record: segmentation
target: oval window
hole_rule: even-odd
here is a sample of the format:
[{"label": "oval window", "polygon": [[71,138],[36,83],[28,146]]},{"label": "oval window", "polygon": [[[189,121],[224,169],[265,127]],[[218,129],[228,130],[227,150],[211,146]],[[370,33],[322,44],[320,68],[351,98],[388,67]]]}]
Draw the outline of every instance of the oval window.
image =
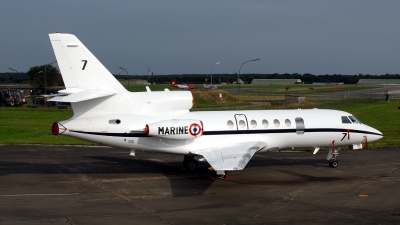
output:
[{"label": "oval window", "polygon": [[269,125],[268,121],[265,119],[261,121],[263,122],[262,123],[263,127],[267,128]]},{"label": "oval window", "polygon": [[227,123],[228,128],[232,129],[234,127],[234,123],[230,120],[228,120]]},{"label": "oval window", "polygon": [[242,120],[239,121],[239,125],[241,128],[245,128],[245,124],[246,125],[244,121]]},{"label": "oval window", "polygon": [[275,119],[274,121],[274,125],[275,127],[279,127],[280,125],[280,124],[279,120]]},{"label": "oval window", "polygon": [[257,126],[257,122],[255,120],[251,120],[251,126],[254,128],[258,127]]},{"label": "oval window", "polygon": [[288,119],[285,120],[285,125],[288,127],[292,126],[291,125],[291,121]]}]

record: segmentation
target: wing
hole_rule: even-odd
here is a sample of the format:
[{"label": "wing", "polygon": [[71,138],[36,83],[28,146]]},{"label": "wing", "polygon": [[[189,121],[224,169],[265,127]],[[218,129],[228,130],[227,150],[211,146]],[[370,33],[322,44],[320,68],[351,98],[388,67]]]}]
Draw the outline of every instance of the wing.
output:
[{"label": "wing", "polygon": [[255,153],[260,150],[267,146],[267,142],[257,141],[244,141],[246,142],[241,142],[210,148],[197,151],[196,154],[202,155],[207,161],[216,171],[231,170],[240,170],[244,169],[247,164]]}]

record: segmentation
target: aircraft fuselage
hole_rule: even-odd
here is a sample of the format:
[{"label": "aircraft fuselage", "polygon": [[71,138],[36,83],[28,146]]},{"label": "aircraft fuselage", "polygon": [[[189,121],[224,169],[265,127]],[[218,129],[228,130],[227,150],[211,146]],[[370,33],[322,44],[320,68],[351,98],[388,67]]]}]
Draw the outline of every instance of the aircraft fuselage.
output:
[{"label": "aircraft fuselage", "polygon": [[[290,148],[309,147],[328,147],[334,142],[335,146],[347,146],[361,144],[378,140],[383,136],[380,131],[368,126],[357,122],[343,123],[342,117],[352,116],[344,111],[316,109],[306,110],[279,110],[233,111],[191,112],[176,116],[153,116],[121,114],[117,115],[93,115],[91,119],[83,116],[60,122],[67,130],[62,134],[101,144],[122,148],[178,154],[190,154],[201,148],[209,146],[234,144],[246,140],[259,140],[269,143],[262,151]],[[146,125],[164,121],[184,121],[194,119],[203,122],[198,129],[202,129],[201,133],[190,135],[190,122],[169,126],[168,125],[155,127],[154,135],[148,136],[146,132]]]}]

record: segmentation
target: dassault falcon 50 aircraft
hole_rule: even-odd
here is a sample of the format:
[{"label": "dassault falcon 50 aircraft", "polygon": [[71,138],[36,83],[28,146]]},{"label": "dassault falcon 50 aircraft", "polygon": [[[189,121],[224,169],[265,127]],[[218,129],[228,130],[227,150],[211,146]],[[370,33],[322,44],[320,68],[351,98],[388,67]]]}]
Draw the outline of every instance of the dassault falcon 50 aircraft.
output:
[{"label": "dassault falcon 50 aircraft", "polygon": [[349,113],[342,111],[321,109],[221,111],[205,111],[189,112],[195,102],[193,94],[189,91],[151,91],[149,87],[146,92],[138,92],[132,93],[126,90],[100,62],[80,41],[75,35],[56,33],[49,35],[66,88],[50,101],[70,102],[73,109],[74,115],[71,119],[53,123],[52,130],[53,135],[65,135],[109,146],[130,149],[132,155],[138,150],[184,155],[183,166],[189,170],[197,169],[198,163],[194,158],[199,156],[201,161],[207,161],[216,172],[216,178],[226,179],[226,171],[243,170],[255,153],[288,148],[315,147],[314,155],[321,147],[329,147],[327,158],[331,167],[337,167],[338,146],[350,146],[354,149],[361,149],[363,144],[377,140],[383,137],[381,132],[362,123]]}]

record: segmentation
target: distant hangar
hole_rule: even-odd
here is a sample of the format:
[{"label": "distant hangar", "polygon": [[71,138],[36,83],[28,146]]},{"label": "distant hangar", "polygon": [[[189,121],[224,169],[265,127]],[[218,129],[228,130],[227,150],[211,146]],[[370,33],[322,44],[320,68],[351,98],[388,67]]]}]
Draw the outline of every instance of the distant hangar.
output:
[{"label": "distant hangar", "polygon": [[400,79],[359,79],[358,83],[356,84],[361,85],[386,85],[395,84],[399,85],[400,83]]},{"label": "distant hangar", "polygon": [[256,85],[270,85],[274,84],[285,85],[297,84],[301,84],[303,82],[299,79],[253,79],[251,83],[251,84]]}]

